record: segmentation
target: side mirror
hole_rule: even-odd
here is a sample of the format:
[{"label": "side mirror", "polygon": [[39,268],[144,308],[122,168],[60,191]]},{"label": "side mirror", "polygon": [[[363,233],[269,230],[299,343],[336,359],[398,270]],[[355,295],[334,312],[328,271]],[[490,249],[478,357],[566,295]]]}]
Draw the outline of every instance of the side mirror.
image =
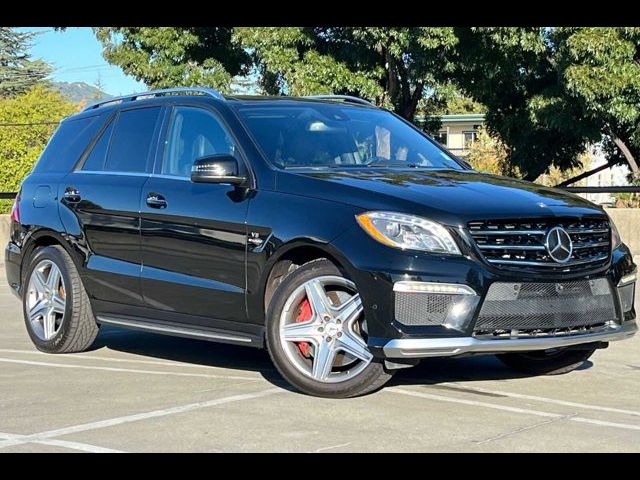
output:
[{"label": "side mirror", "polygon": [[240,185],[246,181],[246,176],[239,174],[239,162],[234,156],[227,154],[219,154],[201,157],[195,160],[192,166],[191,175],[191,181],[197,183],[211,183]]}]

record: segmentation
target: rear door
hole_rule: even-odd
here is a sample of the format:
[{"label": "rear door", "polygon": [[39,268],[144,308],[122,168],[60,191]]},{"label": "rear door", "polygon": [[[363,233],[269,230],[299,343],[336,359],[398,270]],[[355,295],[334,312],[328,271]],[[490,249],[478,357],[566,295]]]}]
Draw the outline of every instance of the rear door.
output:
[{"label": "rear door", "polygon": [[84,272],[85,287],[94,300],[112,303],[102,307],[115,313],[119,310],[116,305],[143,305],[139,280],[141,267],[139,201],[143,185],[147,180],[151,171],[163,109],[160,105],[118,111],[112,116],[80,162],[80,166],[64,178],[60,188],[61,216],[69,233],[78,237],[80,245],[87,250],[87,263]]},{"label": "rear door", "polygon": [[214,320],[244,321],[246,317],[245,292],[246,217],[249,200],[247,195],[230,185],[195,183],[190,181],[191,166],[197,157],[214,154],[233,154],[242,162],[236,143],[228,128],[213,110],[197,106],[177,105],[169,116],[167,132],[154,174],[144,186],[140,199],[142,239],[142,289],[146,304],[152,308],[176,313],[175,320],[215,327]]}]

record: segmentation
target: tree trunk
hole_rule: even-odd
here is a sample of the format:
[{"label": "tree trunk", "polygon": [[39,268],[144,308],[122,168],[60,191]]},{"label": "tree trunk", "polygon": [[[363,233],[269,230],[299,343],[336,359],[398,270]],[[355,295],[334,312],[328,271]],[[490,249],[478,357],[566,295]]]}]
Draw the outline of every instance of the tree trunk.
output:
[{"label": "tree trunk", "polygon": [[583,179],[591,176],[601,171],[616,165],[617,162],[611,161],[604,164],[589,171],[580,174],[576,176],[559,183],[556,187],[562,187],[570,185],[575,183]]},{"label": "tree trunk", "polygon": [[633,175],[637,178],[639,171],[638,165],[630,150],[622,140],[610,131],[611,138],[624,155],[626,160],[629,165]]},{"label": "tree trunk", "polygon": [[411,122],[415,120],[415,116],[419,100],[422,98],[424,88],[424,84],[422,82],[418,82],[413,92],[404,104],[400,106],[399,113],[402,117]]}]

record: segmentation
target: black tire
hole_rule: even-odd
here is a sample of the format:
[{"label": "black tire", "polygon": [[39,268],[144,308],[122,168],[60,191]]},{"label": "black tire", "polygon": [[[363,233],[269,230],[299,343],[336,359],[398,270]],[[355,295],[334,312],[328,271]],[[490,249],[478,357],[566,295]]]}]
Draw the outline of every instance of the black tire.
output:
[{"label": "black tire", "polygon": [[[55,245],[37,249],[33,252],[23,280],[23,314],[28,333],[32,341],[38,350],[48,353],[71,353],[85,351],[92,345],[98,333],[99,328],[93,315],[89,299],[85,290],[74,262],[66,251],[61,246]],[[27,290],[30,278],[36,266],[43,260],[48,260],[52,262],[59,268],[64,282],[66,303],[64,314],[58,330],[53,337],[48,340],[41,339],[34,331],[27,313]]]},{"label": "black tire", "polygon": [[280,374],[294,387],[300,391],[310,395],[331,398],[349,398],[363,395],[373,392],[381,387],[392,378],[393,373],[386,371],[382,362],[375,358],[356,376],[344,381],[333,383],[325,383],[306,376],[295,368],[288,359],[280,341],[280,321],[281,313],[290,295],[303,283],[314,278],[327,275],[337,276],[348,278],[333,263],[325,259],[318,259],[303,265],[292,272],[280,283],[273,296],[267,311],[266,334],[266,340],[267,348],[272,360]]},{"label": "black tire", "polygon": [[578,368],[594,353],[597,348],[586,344],[584,349],[560,349],[551,352],[547,351],[537,351],[517,353],[510,353],[497,355],[497,358],[510,368],[531,375],[556,375],[568,373]]}]

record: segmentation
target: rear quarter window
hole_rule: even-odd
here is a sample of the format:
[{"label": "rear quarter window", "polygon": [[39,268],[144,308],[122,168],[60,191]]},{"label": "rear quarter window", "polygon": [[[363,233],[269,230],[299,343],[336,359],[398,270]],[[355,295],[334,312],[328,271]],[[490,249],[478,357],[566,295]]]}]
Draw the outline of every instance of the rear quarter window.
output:
[{"label": "rear quarter window", "polygon": [[101,128],[105,120],[104,115],[96,115],[89,117],[85,117],[77,119],[69,119],[62,122],[51,138],[33,169],[33,173],[66,173],[70,171],[78,160],[88,145]]}]

